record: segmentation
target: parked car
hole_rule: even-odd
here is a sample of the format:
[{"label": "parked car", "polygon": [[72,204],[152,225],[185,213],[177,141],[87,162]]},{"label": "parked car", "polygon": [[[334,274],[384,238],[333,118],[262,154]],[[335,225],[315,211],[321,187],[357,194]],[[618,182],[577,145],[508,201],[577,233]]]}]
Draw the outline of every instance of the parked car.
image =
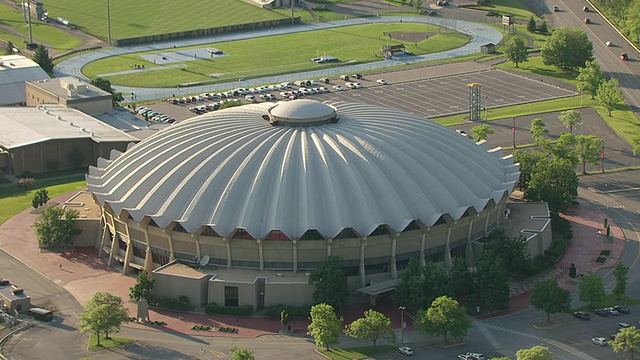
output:
[{"label": "parked car", "polygon": [[608,343],[607,339],[606,339],[602,337],[597,337],[599,338],[593,338],[592,341],[595,344],[599,346],[606,346]]},{"label": "parked car", "polygon": [[574,312],[574,316],[582,320],[588,320],[590,319],[590,315],[587,313],[580,311],[576,312]]},{"label": "parked car", "polygon": [[333,88],[333,90],[337,91],[341,91],[345,90],[342,86],[338,85],[335,85],[331,88]]},{"label": "parked car", "polygon": [[362,79],[365,77],[361,74],[353,74],[352,77],[356,79]]},{"label": "parked car", "polygon": [[607,41],[606,40],[605,45],[609,47],[613,46],[613,42],[609,41]]},{"label": "parked car", "polygon": [[246,100],[253,103],[257,102],[257,100],[255,96],[253,95],[247,95],[246,97],[245,95],[245,100]]},{"label": "parked car", "polygon": [[477,353],[467,352],[469,353],[460,354],[458,355],[458,359],[461,360],[484,360],[485,358],[483,354]]},{"label": "parked car", "polygon": [[350,75],[342,75],[341,74],[340,79],[344,81],[348,81],[350,77],[348,76]]},{"label": "parked car", "polygon": [[619,313],[615,308],[611,307],[608,307],[603,309],[605,310],[611,315],[619,315]]},{"label": "parked car", "polygon": [[377,83],[381,85],[386,85],[389,83],[385,80],[383,79],[380,79],[376,80]]},{"label": "parked car", "polygon": [[400,347],[399,349],[398,347],[398,352],[406,356],[410,356],[414,354],[413,349],[412,349],[409,347]]},{"label": "parked car", "polygon": [[328,78],[321,78],[317,80],[319,81],[317,82],[326,84],[330,83],[330,79]]},{"label": "parked car", "polygon": [[589,18],[585,18],[584,21],[585,24],[590,24],[591,22]]},{"label": "parked car", "polygon": [[600,309],[595,309],[593,310],[595,314],[605,317],[609,315],[609,312],[607,310],[599,308]]},{"label": "parked car", "polygon": [[553,11],[555,12],[559,12],[560,11],[558,6],[553,6]]},{"label": "parked car", "polygon": [[630,313],[630,308],[629,308],[625,306],[614,306],[613,308],[618,311],[618,312],[622,314],[626,314]]},{"label": "parked car", "polygon": [[628,60],[628,54],[626,53],[621,53],[620,55],[620,59],[624,61]]},{"label": "parked car", "polygon": [[621,328],[627,328],[631,327],[631,325],[627,323],[621,322],[619,324],[618,322],[618,327]]},{"label": "parked car", "polygon": [[584,6],[583,9],[584,12],[589,12],[590,11],[588,7],[586,6]]}]

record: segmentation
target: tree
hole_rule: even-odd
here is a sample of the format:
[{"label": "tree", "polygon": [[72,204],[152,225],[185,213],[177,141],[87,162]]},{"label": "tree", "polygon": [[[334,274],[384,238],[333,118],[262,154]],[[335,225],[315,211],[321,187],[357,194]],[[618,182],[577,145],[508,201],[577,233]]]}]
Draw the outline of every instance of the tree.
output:
[{"label": "tree", "polygon": [[415,11],[419,14],[422,9],[422,0],[411,0],[411,4]]},{"label": "tree", "polygon": [[614,269],[613,273],[616,279],[615,286],[613,290],[613,295],[614,293],[619,300],[625,295],[627,284],[627,275],[630,268],[626,266],[621,262],[619,262]]},{"label": "tree", "polygon": [[[286,310],[282,310],[280,316],[281,324],[286,327],[288,325],[289,321],[289,315]],[[290,331],[290,325],[288,328],[289,328]]]},{"label": "tree", "polygon": [[88,300],[84,308],[84,312],[79,317],[78,327],[82,332],[93,331],[97,338],[97,344],[100,345],[100,334],[104,333],[107,340],[110,332],[117,332],[120,328],[121,324],[129,321],[128,309],[124,306],[121,298],[110,294],[106,292],[97,292]]},{"label": "tree", "polygon": [[517,351],[516,356],[516,360],[553,360],[554,358],[548,348],[543,346],[538,345],[527,349],[521,349]]},{"label": "tree", "polygon": [[498,258],[502,259],[502,263],[507,273],[516,273],[523,274],[525,273],[530,260],[528,255],[527,244],[525,239],[521,237],[509,237],[504,230],[505,229],[500,228],[489,236],[484,246],[483,251],[488,251],[493,253]]},{"label": "tree", "polygon": [[48,73],[52,73],[53,69],[53,61],[49,54],[48,49],[43,45],[41,44],[36,48],[34,56],[32,60],[38,64],[44,71]]},{"label": "tree", "polygon": [[551,278],[536,282],[531,295],[530,302],[536,309],[544,311],[547,315],[547,320],[550,321],[550,315],[555,313],[568,312],[570,309],[570,291],[560,288],[556,280]]},{"label": "tree", "polygon": [[582,174],[586,174],[586,164],[597,165],[600,160],[600,156],[602,149],[603,143],[601,139],[593,135],[576,135],[576,143],[575,152],[582,165]]},{"label": "tree", "polygon": [[373,342],[373,347],[376,348],[376,343],[379,338],[385,338],[388,342],[393,343],[395,342],[395,335],[391,328],[391,319],[383,314],[374,310],[370,309],[364,312],[364,317],[356,319],[350,324],[345,327],[345,334],[354,338]]},{"label": "tree", "polygon": [[411,258],[408,263],[407,267],[401,272],[399,281],[393,294],[393,303],[399,306],[404,306],[409,309],[416,310],[420,308],[425,304],[422,283],[422,271],[419,260],[416,258]]},{"label": "tree", "polygon": [[590,272],[584,274],[581,279],[578,285],[579,291],[579,300],[584,301],[590,302],[589,303],[592,308],[594,302],[602,301],[606,296],[605,290],[602,282],[602,278],[594,273]]},{"label": "tree", "polygon": [[566,212],[573,201],[577,198],[578,178],[575,169],[575,165],[565,159],[557,158],[553,158],[546,161],[540,161],[534,166],[529,184],[525,194],[525,198],[530,201],[547,202],[550,210],[556,213],[562,213]]},{"label": "tree", "polygon": [[111,94],[112,94],[112,104],[115,108],[120,102],[124,100],[122,93],[116,91],[111,85],[110,81],[99,77],[90,81],[91,85],[95,86]]},{"label": "tree", "polygon": [[230,348],[230,360],[255,360],[254,351],[243,348],[239,348],[235,346],[234,346]]},{"label": "tree", "polygon": [[521,37],[517,37],[512,40],[504,47],[503,51],[507,59],[514,63],[516,68],[519,68],[519,63],[528,62],[528,53],[527,48],[524,42]]},{"label": "tree", "polygon": [[604,107],[608,112],[609,117],[612,115],[612,111],[616,109],[618,105],[624,101],[624,98],[617,79],[613,78],[608,81],[603,82],[598,88],[596,97],[602,107]]},{"label": "tree", "polygon": [[148,299],[152,291],[155,281],[148,271],[144,270],[139,273],[136,279],[136,282],[133,287],[129,287],[130,291],[129,298],[138,301],[142,299]]},{"label": "tree", "polygon": [[441,296],[434,300],[428,310],[422,313],[418,321],[420,328],[428,333],[443,336],[446,343],[449,333],[456,339],[461,339],[467,335],[467,331],[472,325],[471,319],[467,316],[465,308],[460,306],[456,300],[447,296]]},{"label": "tree", "polygon": [[557,139],[554,145],[548,144],[550,145],[544,149],[549,154],[558,159],[562,159],[568,161],[574,168],[578,165],[579,161],[575,150],[577,142],[577,136],[573,134],[563,132]]},{"label": "tree", "polygon": [[77,227],[74,220],[78,218],[78,211],[71,209],[64,209],[60,207],[50,206],[43,209],[38,220],[33,225],[36,229],[36,233],[39,243],[48,246],[67,245],[73,243],[72,238],[81,233],[81,229]]},{"label": "tree", "polygon": [[531,16],[527,23],[527,31],[533,33],[537,30],[537,25],[535,20],[533,16]]},{"label": "tree", "polygon": [[347,278],[341,265],[341,258],[334,256],[330,256],[327,260],[319,264],[311,273],[309,279],[309,283],[316,285],[313,296],[315,303],[324,303],[329,305],[336,310],[340,310],[346,304],[349,294],[349,287],[347,282]]},{"label": "tree", "polygon": [[473,127],[471,130],[472,135],[472,139],[476,142],[482,141],[487,139],[489,135],[493,134],[494,130],[490,128],[491,127],[487,124],[481,124],[483,125],[478,125]]},{"label": "tree", "polygon": [[50,199],[48,195],[48,191],[47,190],[43,188],[36,191],[32,199],[32,207],[37,208],[46,204]]},{"label": "tree", "polygon": [[638,136],[634,136],[631,140],[631,144],[633,148],[633,155],[636,156],[639,151],[640,153],[640,135]]},{"label": "tree", "polygon": [[579,69],[579,74],[576,78],[579,82],[576,88],[581,92],[585,92],[591,95],[591,99],[595,99],[598,89],[605,80],[605,73],[600,69],[600,65],[597,61],[593,60],[594,61],[586,61],[586,66]]},{"label": "tree", "polygon": [[317,346],[325,346],[328,351],[330,345],[338,344],[338,337],[340,333],[343,320],[341,317],[337,317],[332,306],[327,304],[322,303],[313,306],[310,311],[310,318],[311,322],[308,326],[308,332],[307,334],[313,337]]},{"label": "tree", "polygon": [[506,272],[502,263],[502,259],[498,257],[491,251],[483,251],[480,257],[476,263],[476,268],[474,292],[473,296],[482,304],[490,307],[505,308],[509,299],[509,291],[508,278]]},{"label": "tree", "polygon": [[5,55],[12,55],[14,54],[14,50],[13,50],[15,47],[11,41],[8,41],[6,42]]},{"label": "tree", "polygon": [[530,127],[530,131],[529,131],[531,135],[534,139],[538,138],[548,133],[548,131],[545,127],[546,125],[541,118],[535,118],[531,120]]},{"label": "tree", "polygon": [[573,128],[578,126],[582,124],[582,115],[579,111],[571,109],[564,111],[559,115],[558,119],[570,130],[570,134],[572,134]]},{"label": "tree", "polygon": [[538,32],[542,34],[547,34],[548,32],[548,26],[546,22],[546,21],[543,20],[539,25],[538,28]]},{"label": "tree", "polygon": [[474,279],[465,259],[461,257],[454,257],[452,267],[449,272],[449,280],[451,287],[455,296],[464,296],[469,294],[473,292],[474,283]]},{"label": "tree", "polygon": [[429,304],[437,298],[443,295],[451,295],[453,291],[452,292],[449,276],[446,271],[446,270],[439,266],[434,262],[428,261],[422,269],[422,275],[421,292],[424,296],[421,305],[420,303],[420,308],[424,308],[424,305]]},{"label": "tree", "polygon": [[562,69],[573,69],[584,66],[586,61],[592,59],[593,53],[593,44],[589,39],[585,31],[578,28],[563,27],[555,29],[549,39],[542,45],[541,52],[541,56],[545,65],[552,65]]},{"label": "tree", "polygon": [[548,155],[542,152],[521,150],[516,150],[513,154],[515,162],[520,164],[520,176],[518,180],[517,187],[526,194],[533,171],[536,165],[539,161],[548,160]]},{"label": "tree", "polygon": [[620,329],[615,338],[610,343],[615,353],[622,352],[629,352],[631,355],[631,359],[634,359],[634,353],[640,349],[640,331],[635,326],[624,328]]}]

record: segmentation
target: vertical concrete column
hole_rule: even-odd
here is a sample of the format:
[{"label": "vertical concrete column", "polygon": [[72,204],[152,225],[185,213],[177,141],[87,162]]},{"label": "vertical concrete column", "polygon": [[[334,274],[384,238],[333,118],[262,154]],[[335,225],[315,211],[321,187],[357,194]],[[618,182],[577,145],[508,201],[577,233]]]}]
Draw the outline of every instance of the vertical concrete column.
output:
[{"label": "vertical concrete column", "polygon": [[426,234],[423,233],[421,236],[420,258],[420,263],[421,267],[425,267],[426,265],[426,257],[425,253],[426,241]]},{"label": "vertical concrete column", "polygon": [[399,233],[395,233],[392,240],[391,253],[391,261],[390,270],[391,278],[396,280],[398,276],[397,271],[396,254],[397,240],[400,234]]},{"label": "vertical concrete column", "polygon": [[491,215],[491,213],[494,211],[488,211],[486,215],[485,225],[484,230],[484,235],[486,236],[488,233],[488,228]]},{"label": "vertical concrete column", "polygon": [[198,234],[191,234],[191,236],[194,240],[196,253],[196,256],[198,260],[202,258],[200,242],[200,235]]},{"label": "vertical concrete column", "polygon": [[[452,266],[451,252],[450,245],[450,239],[452,230],[450,226],[447,232],[447,235],[444,253],[444,259],[445,267],[447,268],[451,268]],[[458,222],[454,222],[454,224],[456,223]]]},{"label": "vertical concrete column", "polygon": [[264,270],[264,257],[263,240],[259,239],[257,239],[258,248],[259,254],[259,268],[260,270]]},{"label": "vertical concrete column", "polygon": [[133,245],[131,244],[131,240],[129,239],[125,253],[123,264],[123,268],[122,273],[126,275],[129,271],[130,267],[129,263],[131,262],[133,255]]},{"label": "vertical concrete column", "polygon": [[298,267],[298,240],[293,240],[293,245],[292,243],[293,249],[293,269],[294,273],[297,273]]},{"label": "vertical concrete column", "polygon": [[361,238],[360,247],[360,255],[359,268],[359,272],[361,287],[365,287],[366,285],[366,281],[365,260],[365,253],[366,241],[367,237],[363,237]]},{"label": "vertical concrete column", "polygon": [[225,237],[223,239],[225,243],[227,260],[227,268],[231,268],[232,261],[231,258],[231,251],[229,239]]},{"label": "vertical concrete column", "polygon": [[105,244],[106,240],[107,241],[109,229],[105,218],[103,214],[102,219],[102,232],[100,241],[99,248],[98,247],[99,252],[98,256],[101,257]]},{"label": "vertical concrete column", "polygon": [[176,260],[175,259],[174,249],[173,246],[172,231],[168,231],[165,229],[163,229],[164,233],[167,235],[167,239],[170,253],[170,261]]},{"label": "vertical concrete column", "polygon": [[149,274],[154,270],[153,267],[153,260],[151,248],[150,246],[147,246],[146,253],[145,252],[144,270],[146,270]]},{"label": "vertical concrete column", "polygon": [[109,215],[111,216],[108,216],[109,222],[111,226],[111,230],[113,231],[113,239],[111,245],[109,257],[107,263],[108,266],[112,266],[114,254],[117,251],[118,247],[118,236],[115,225],[114,224],[113,216]]},{"label": "vertical concrete column", "polygon": [[332,243],[333,239],[327,239],[327,257],[330,257],[332,253]]},{"label": "vertical concrete column", "polygon": [[471,238],[472,234],[473,224],[475,220],[471,220],[469,224],[468,236],[466,244],[465,255],[465,260],[467,264],[468,265],[473,264],[474,258],[472,243],[471,244],[472,240]]}]

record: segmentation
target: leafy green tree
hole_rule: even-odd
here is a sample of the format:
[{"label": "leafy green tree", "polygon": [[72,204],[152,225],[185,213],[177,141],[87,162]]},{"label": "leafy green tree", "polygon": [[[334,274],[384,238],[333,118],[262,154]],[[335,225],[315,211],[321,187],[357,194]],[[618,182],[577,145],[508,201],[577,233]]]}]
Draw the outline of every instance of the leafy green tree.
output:
[{"label": "leafy green tree", "polygon": [[614,293],[619,300],[625,295],[627,286],[627,282],[628,278],[627,278],[629,267],[625,266],[622,262],[619,262],[614,269],[613,273],[616,279],[615,286],[613,290],[613,295]]},{"label": "leafy green tree", "polygon": [[553,158],[547,161],[540,161],[534,166],[529,184],[525,194],[525,198],[530,201],[547,202],[551,211],[557,213],[562,213],[566,212],[573,201],[577,198],[578,178],[575,172],[575,165],[567,160],[559,158]]},{"label": "leafy green tree", "polygon": [[416,258],[411,258],[408,263],[407,267],[400,273],[398,285],[397,285],[393,295],[393,303],[399,306],[404,306],[409,309],[416,310],[422,307],[426,304],[422,284],[422,271],[419,260]]},{"label": "leafy green tree", "polygon": [[582,165],[582,174],[586,174],[586,164],[597,165],[600,160],[600,156],[602,149],[603,144],[601,139],[593,135],[576,135],[576,143],[575,152],[578,158]]},{"label": "leafy green tree", "polygon": [[411,0],[411,4],[414,9],[417,12],[415,13],[420,13],[422,9],[422,0]]},{"label": "leafy green tree", "polygon": [[43,188],[36,191],[32,199],[32,207],[37,208],[44,205],[50,200],[48,195],[48,191],[47,190]]},{"label": "leafy green tree", "polygon": [[137,275],[136,282],[133,287],[129,287],[130,291],[129,298],[138,301],[142,299],[148,299],[152,291],[155,281],[155,280],[148,271],[144,270]]},{"label": "leafy green tree", "polygon": [[545,311],[548,321],[550,321],[550,315],[555,313],[568,312],[570,309],[570,291],[560,288],[560,287],[555,279],[548,279],[536,282],[531,295],[530,302],[532,306],[539,310]]},{"label": "leafy green tree", "polygon": [[537,25],[535,20],[533,16],[531,16],[527,23],[527,31],[532,33],[536,32],[537,28]]},{"label": "leafy green tree", "polygon": [[524,42],[521,37],[517,37],[507,43],[503,50],[506,58],[515,64],[515,68],[519,68],[519,63],[528,62],[528,53],[527,48]]},{"label": "leafy green tree", "polygon": [[433,262],[428,261],[422,269],[422,275],[421,292],[424,296],[420,308],[424,308],[425,305],[430,303],[439,296],[446,295],[451,295],[453,291],[452,292],[449,276],[444,269]]},{"label": "leafy green tree", "polygon": [[52,73],[54,65],[53,66],[53,61],[49,54],[48,49],[43,45],[41,44],[36,48],[34,56],[32,59],[35,62],[46,72],[50,74]]},{"label": "leafy green tree", "polygon": [[521,349],[517,351],[516,356],[516,360],[553,360],[554,358],[552,354],[547,347],[542,346],[538,345],[527,349]]},{"label": "leafy green tree", "polygon": [[538,28],[538,32],[542,34],[547,34],[549,30],[548,31],[548,26],[546,22],[546,21],[543,20],[539,25]]},{"label": "leafy green tree", "polygon": [[504,267],[502,264],[502,259],[498,257],[491,251],[483,251],[480,257],[476,263],[476,268],[474,292],[473,297],[482,304],[490,307],[505,308],[509,299],[509,291],[508,278]]},{"label": "leafy green tree", "polygon": [[535,139],[543,136],[543,135],[548,133],[548,130],[544,127],[546,127],[546,125],[541,118],[535,118],[531,120],[530,127],[530,131],[531,136]]},{"label": "leafy green tree", "polygon": [[13,49],[15,48],[15,47],[11,41],[7,41],[6,44],[5,51],[5,55],[13,55],[14,53]]},{"label": "leafy green tree", "polygon": [[617,79],[613,78],[609,80],[602,83],[598,88],[596,97],[602,107],[604,107],[607,111],[609,116],[612,116],[612,111],[616,109],[624,100],[624,98]]},{"label": "leafy green tree", "polygon": [[568,161],[575,168],[579,164],[579,160],[576,154],[576,146],[577,142],[576,135],[569,133],[562,133],[557,139],[553,146],[550,145],[544,149],[549,154],[558,159],[562,159]]},{"label": "leafy green tree", "polygon": [[609,342],[613,349],[615,353],[622,352],[627,352],[631,354],[631,359],[634,360],[634,355],[636,351],[640,350],[640,331],[635,326],[631,326],[633,327],[622,328],[617,332],[615,339]]},{"label": "leafy green tree", "polygon": [[84,308],[84,312],[79,316],[78,329],[82,332],[93,331],[97,338],[97,344],[100,345],[100,334],[104,333],[107,340],[109,337],[109,333],[119,331],[121,324],[129,321],[128,309],[124,306],[121,298],[110,294],[106,292],[97,292],[88,300]]},{"label": "leafy green tree", "polygon": [[[624,28],[628,32],[630,39],[635,37],[636,43],[640,43],[640,2],[636,1],[632,3],[631,8],[624,12],[627,16],[624,23]],[[626,7],[626,2],[620,2],[621,6]]]},{"label": "leafy green tree", "polygon": [[251,350],[234,346],[230,348],[230,360],[255,360],[254,352]]},{"label": "leafy green tree", "polygon": [[634,136],[631,140],[631,144],[633,148],[633,155],[636,156],[639,151],[640,153],[640,135],[636,136]]},{"label": "leafy green tree", "polygon": [[313,297],[315,302],[329,304],[333,308],[339,310],[346,304],[349,294],[349,288],[346,275],[341,265],[341,258],[334,256],[330,256],[327,260],[319,264],[311,273],[309,279],[309,283],[316,285]]},{"label": "leafy green tree", "polygon": [[109,80],[99,77],[90,81],[91,85],[92,85],[109,93],[112,94],[112,104],[114,107],[124,100],[122,93],[118,92],[113,88],[112,88],[111,84]]},{"label": "leafy green tree", "polygon": [[373,342],[373,347],[376,348],[376,343],[379,338],[385,338],[388,342],[393,343],[395,342],[395,335],[391,327],[391,322],[390,318],[379,312],[370,309],[364,312],[364,317],[356,319],[350,324],[345,327],[345,334],[354,338]]},{"label": "leafy green tree", "polygon": [[476,142],[482,141],[487,139],[489,135],[493,134],[494,130],[487,124],[483,124],[475,126],[471,129],[472,136],[472,139]]},{"label": "leafy green tree", "polygon": [[606,296],[605,290],[602,282],[602,278],[594,273],[590,272],[584,274],[581,279],[578,285],[579,291],[579,299],[582,301],[587,301],[592,308],[595,301],[596,302],[602,301]]},{"label": "leafy green tree", "polygon": [[422,313],[418,320],[420,328],[426,332],[431,334],[444,336],[445,343],[449,334],[458,339],[464,338],[467,334],[468,329],[472,326],[472,322],[466,313],[466,309],[459,304],[456,300],[447,296],[441,296],[434,300],[428,310]]},{"label": "leafy green tree", "polygon": [[315,340],[316,346],[325,346],[328,351],[330,345],[336,344],[339,342],[338,337],[340,333],[343,320],[341,317],[337,317],[333,307],[327,304],[322,303],[313,306],[310,311],[310,316],[311,322],[308,326],[308,335],[312,336]]},{"label": "leafy green tree", "polygon": [[461,257],[455,257],[453,260],[452,267],[449,272],[449,279],[451,287],[453,290],[453,294],[457,296],[465,296],[473,292],[474,282],[473,274],[470,271],[465,259]]},{"label": "leafy green tree", "polygon": [[586,32],[578,28],[562,27],[554,30],[549,38],[542,46],[541,51],[541,56],[545,65],[552,65],[562,69],[573,69],[583,67],[586,61],[592,59],[593,55],[593,44],[589,39]]},{"label": "leafy green tree", "polygon": [[72,238],[81,233],[81,229],[76,226],[75,221],[79,215],[78,211],[71,209],[64,209],[60,207],[50,206],[43,209],[38,220],[32,225],[36,228],[36,233],[39,243],[47,246],[68,245],[73,243]]},{"label": "leafy green tree", "polygon": [[579,74],[576,79],[579,81],[577,88],[580,92],[585,92],[591,95],[591,99],[595,99],[598,89],[605,80],[605,73],[600,69],[600,65],[597,61],[593,60],[594,61],[586,61],[585,67],[579,69]]},{"label": "leafy green tree", "polygon": [[520,164],[520,176],[516,187],[526,194],[533,171],[536,165],[540,161],[545,161],[548,159],[548,155],[542,152],[535,151],[521,150],[516,150],[513,154],[515,162]]},{"label": "leafy green tree", "polygon": [[559,115],[558,119],[570,130],[570,134],[574,133],[573,132],[573,128],[578,126],[582,124],[582,115],[579,111],[571,109],[564,111]]},{"label": "leafy green tree", "polygon": [[521,237],[509,237],[502,227],[491,234],[485,243],[483,251],[490,251],[498,258],[502,259],[502,263],[507,273],[513,273],[524,274],[530,261],[528,254],[526,241]]},{"label": "leafy green tree", "polygon": [[280,316],[281,323],[283,326],[287,326],[289,322],[289,315],[286,310],[282,310]]}]

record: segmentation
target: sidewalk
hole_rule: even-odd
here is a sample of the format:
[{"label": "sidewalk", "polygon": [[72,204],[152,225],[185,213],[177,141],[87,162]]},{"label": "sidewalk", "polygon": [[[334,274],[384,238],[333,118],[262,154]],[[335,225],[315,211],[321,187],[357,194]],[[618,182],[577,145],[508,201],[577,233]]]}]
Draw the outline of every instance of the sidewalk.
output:
[{"label": "sidewalk", "polygon": [[[0,245],[3,250],[69,291],[83,305],[96,291],[104,291],[122,297],[131,314],[136,314],[137,310],[135,303],[129,301],[129,287],[135,283],[135,278],[122,275],[120,271],[107,267],[105,262],[97,256],[97,250],[93,248],[78,248],[66,253],[39,252],[35,233],[31,225],[38,217],[28,209],[8,220],[0,228]],[[516,312],[529,308],[529,294],[536,281],[551,277],[557,278],[561,286],[572,291],[576,291],[576,283],[574,279],[569,278],[567,269],[572,262],[577,266],[578,274],[614,267],[624,251],[625,242],[622,231],[612,223],[613,242],[603,242],[602,236],[598,232],[602,227],[604,215],[586,201],[582,201],[580,206],[574,207],[565,217],[572,222],[574,237],[569,243],[567,250],[554,269],[511,287],[510,308],[503,312],[483,316],[478,319],[499,316]],[[208,335],[226,337],[255,337],[267,334],[279,334],[283,327],[278,319],[257,317],[212,316],[199,313],[188,313],[150,309],[150,320],[166,322],[167,326],[154,326],[132,323],[125,326],[195,335]],[[392,304],[380,304],[374,308],[384,313],[391,318],[393,328],[400,329],[401,312]],[[358,303],[347,306],[344,311],[345,324],[361,316],[369,307],[367,303]],[[207,325],[213,327],[234,327],[240,329],[238,334],[196,331],[191,329],[194,325]],[[294,330],[294,335],[304,335],[309,321],[305,319],[292,319],[290,324]],[[594,262],[602,250],[611,250],[610,254],[605,262],[601,264]],[[62,203],[76,193],[74,192],[52,199],[52,201]],[[406,332],[413,331],[412,321],[405,316]]]}]

